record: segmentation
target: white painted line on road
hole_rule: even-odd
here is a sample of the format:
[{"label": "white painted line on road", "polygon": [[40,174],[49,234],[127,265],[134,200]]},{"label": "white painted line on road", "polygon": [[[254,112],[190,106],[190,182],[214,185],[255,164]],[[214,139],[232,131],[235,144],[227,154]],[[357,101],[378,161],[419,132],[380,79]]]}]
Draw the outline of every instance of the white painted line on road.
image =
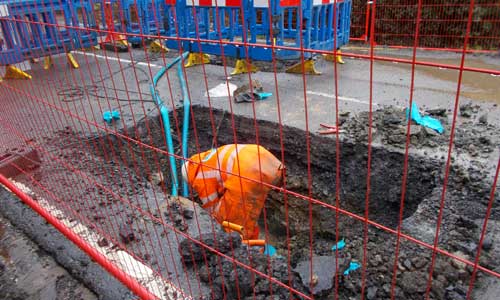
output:
[{"label": "white painted line on road", "polygon": [[143,62],[136,62],[126,59],[118,57],[108,56],[104,56],[93,53],[89,53],[80,51],[73,51],[73,53],[89,56],[93,56],[99,58],[107,60],[117,61],[125,63],[134,63],[135,65],[149,67],[162,68],[164,67],[159,65]]},{"label": "white painted line on road", "polygon": [[[338,96],[338,99],[343,101],[347,101],[357,103],[369,105],[369,102],[367,101],[359,100],[359,99],[341,96]],[[307,94],[319,96],[327,98],[335,99],[335,95],[331,94],[324,93],[320,92],[310,91],[306,91]],[[379,104],[374,102],[372,103],[374,106],[378,106]]]},{"label": "white painted line on road", "polygon": [[45,199],[37,195],[27,186],[22,183],[10,179],[13,184],[25,193],[30,196],[37,199],[38,204],[41,206],[88,243],[93,248],[99,252],[124,272],[141,284],[159,299],[172,300],[190,300],[190,297],[182,297],[183,294],[179,288],[170,283],[165,281],[160,277],[155,274],[151,268],[136,259],[128,253],[122,250],[113,248],[112,242],[107,246],[99,246],[97,242],[104,238],[94,231],[91,230],[86,226],[72,218],[68,218],[63,211],[52,205]]},{"label": "white painted line on road", "polygon": [[[233,95],[234,91],[238,88],[235,84],[231,83],[221,83],[208,91],[208,92],[209,93],[205,92],[205,97],[208,97],[208,95],[213,98],[228,97],[229,95]],[[229,92],[228,90],[229,87]]]}]

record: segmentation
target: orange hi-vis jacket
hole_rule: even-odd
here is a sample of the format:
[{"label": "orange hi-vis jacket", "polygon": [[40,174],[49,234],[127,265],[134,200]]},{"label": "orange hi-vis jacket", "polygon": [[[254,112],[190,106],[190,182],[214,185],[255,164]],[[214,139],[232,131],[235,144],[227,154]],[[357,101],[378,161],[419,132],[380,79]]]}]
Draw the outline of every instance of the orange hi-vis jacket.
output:
[{"label": "orange hi-vis jacket", "polygon": [[[281,162],[267,150],[261,146],[249,144],[230,144],[195,155],[190,158],[194,162],[187,163],[187,181],[198,194],[205,209],[221,224],[226,221],[243,226],[243,239],[257,239],[259,233],[257,222],[269,191],[270,187],[261,184],[261,182],[274,185],[279,184],[282,174]],[[244,178],[254,179],[253,181]]]}]

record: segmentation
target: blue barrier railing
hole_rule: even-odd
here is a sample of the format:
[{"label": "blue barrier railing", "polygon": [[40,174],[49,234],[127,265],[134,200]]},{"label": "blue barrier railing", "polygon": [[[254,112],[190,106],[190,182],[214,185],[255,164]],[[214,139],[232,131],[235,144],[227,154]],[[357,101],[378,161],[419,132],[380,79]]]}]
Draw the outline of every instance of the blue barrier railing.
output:
[{"label": "blue barrier railing", "polygon": [[[165,0],[92,0],[96,9],[96,13],[100,14],[100,17],[103,21],[101,25],[104,30],[111,31],[115,31],[119,33],[128,33],[127,40],[131,43],[137,45],[143,43],[143,36],[162,35],[165,33],[166,24],[165,19]],[[105,9],[112,9],[110,13],[114,18],[114,28],[108,28],[110,25],[105,23],[106,16]],[[109,6],[104,4],[109,2]]]},{"label": "blue barrier railing", "polygon": [[[339,48],[347,43],[349,39],[350,13],[352,0],[266,0],[128,0],[20,0],[18,1],[0,1],[6,9],[1,10],[0,26],[3,37],[0,55],[0,64],[7,65],[50,54],[60,53],[97,44],[97,32],[89,29],[98,28],[94,14],[100,14],[105,29],[111,25],[105,23],[105,9],[118,11],[107,12],[108,17],[117,18],[111,31],[127,33],[127,39],[134,44],[141,44],[144,37],[174,37],[166,40],[166,45],[170,48],[238,58],[249,58],[253,60],[270,61],[274,56],[278,59],[299,59],[302,52],[292,49],[277,49],[273,52],[271,45],[318,50],[331,50],[335,47]],[[243,43],[258,44],[259,46],[242,47]],[[175,37],[189,38],[179,43]],[[313,55],[309,52],[304,52],[307,58]],[[98,12],[93,10],[99,6]]]},{"label": "blue barrier railing", "polygon": [[88,28],[96,27],[91,6],[88,1],[46,0],[20,0],[16,1],[0,1],[1,10],[0,21],[2,40],[0,52],[0,65],[10,65],[31,59],[56,54],[63,53],[97,44],[97,34]]},{"label": "blue barrier railing", "polygon": [[[178,26],[165,31],[164,36],[189,38],[194,40],[184,41],[180,44],[184,50],[216,55],[223,55],[239,58],[249,57],[254,60],[270,61],[273,57],[272,48],[264,45],[271,45],[318,50],[332,50],[335,46],[339,48],[348,43],[352,0],[334,1],[330,0],[211,0],[167,0],[166,19],[169,26]],[[298,59],[302,53],[296,50],[278,49],[273,53],[277,59]],[[171,38],[167,43],[168,48],[179,49],[179,42]],[[259,46],[250,46],[246,49],[240,45],[229,42],[259,44]],[[311,56],[310,52],[305,54],[306,58]],[[302,29],[297,28],[302,24]]]}]

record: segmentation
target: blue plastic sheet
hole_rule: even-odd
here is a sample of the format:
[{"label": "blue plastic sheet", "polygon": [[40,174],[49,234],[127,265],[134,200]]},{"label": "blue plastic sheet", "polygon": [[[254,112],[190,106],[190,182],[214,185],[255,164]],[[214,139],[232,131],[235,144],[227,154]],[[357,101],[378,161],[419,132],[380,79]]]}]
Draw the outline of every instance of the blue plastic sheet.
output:
[{"label": "blue plastic sheet", "polygon": [[355,262],[353,262],[351,261],[349,266],[348,269],[345,270],[343,274],[344,275],[346,276],[347,275],[352,271],[354,271],[360,268],[361,265],[359,263]]},{"label": "blue plastic sheet", "polygon": [[262,100],[266,99],[271,96],[272,96],[272,93],[261,92],[259,93],[255,93],[257,96],[257,100]]},{"label": "blue plastic sheet", "polygon": [[276,250],[275,247],[269,244],[266,244],[264,250],[263,254],[267,255],[271,257],[275,255],[276,254]]},{"label": "blue plastic sheet", "polygon": [[[411,115],[411,119],[415,121],[418,124],[429,128],[432,129],[441,134],[445,131],[440,121],[436,119],[429,116],[421,116],[417,105],[414,101],[412,104]],[[409,110],[407,107],[407,113],[406,111],[407,119],[409,116]]]},{"label": "blue plastic sheet", "polygon": [[332,246],[332,251],[334,251],[338,249],[339,250],[340,250],[344,248],[346,244],[343,238],[342,240],[338,241],[336,245]]}]

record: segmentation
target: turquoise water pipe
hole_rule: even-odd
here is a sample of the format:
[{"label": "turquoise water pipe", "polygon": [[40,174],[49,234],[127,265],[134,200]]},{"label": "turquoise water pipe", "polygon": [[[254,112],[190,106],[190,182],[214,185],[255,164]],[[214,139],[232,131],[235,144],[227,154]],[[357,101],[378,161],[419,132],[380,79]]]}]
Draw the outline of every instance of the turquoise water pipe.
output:
[{"label": "turquoise water pipe", "polygon": [[[160,114],[162,119],[165,133],[168,151],[171,155],[169,157],[170,165],[171,169],[172,183],[172,187],[171,196],[178,196],[178,181],[177,174],[175,157],[172,155],[175,153],[173,143],[170,124],[168,107],[165,106],[159,95],[156,91],[156,87],[159,80],[166,72],[182,59],[185,59],[190,52],[185,52],[180,56],[176,58],[172,61],[165,67],[160,70],[153,78],[153,82],[150,86],[150,90],[154,100],[160,110]],[[182,78],[181,84],[182,92],[187,94],[187,90],[185,84],[184,77],[179,77]],[[188,128],[189,124],[185,124],[184,124],[183,128]],[[184,144],[184,134],[183,137],[183,146]],[[187,122],[189,123],[189,114]],[[184,121],[186,122],[186,117],[184,117]],[[189,104],[189,97],[187,100]],[[187,133],[186,135],[186,142],[187,140]],[[186,149],[186,155],[187,153],[187,147]],[[183,152],[184,155],[184,149]]]},{"label": "turquoise water pipe", "polygon": [[[185,160],[188,155],[188,142],[189,128],[190,106],[190,100],[183,71],[182,64],[178,64],[177,69],[177,73],[179,78],[179,82],[182,90],[183,101],[184,111],[183,117],[182,140],[182,155]],[[182,196],[187,197],[189,196],[188,184],[184,179],[183,181],[182,192]]]}]

